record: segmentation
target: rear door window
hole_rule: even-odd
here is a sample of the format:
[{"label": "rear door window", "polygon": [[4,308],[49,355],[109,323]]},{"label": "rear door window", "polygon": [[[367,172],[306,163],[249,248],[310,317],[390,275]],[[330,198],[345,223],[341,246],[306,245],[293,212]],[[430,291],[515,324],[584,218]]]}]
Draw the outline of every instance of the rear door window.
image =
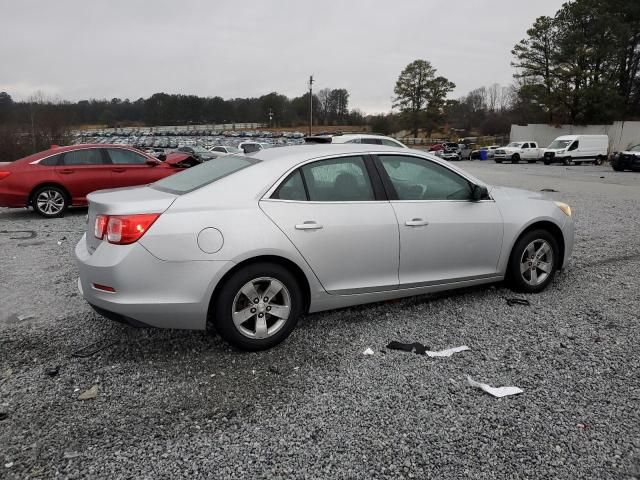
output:
[{"label": "rear door window", "polygon": [[54,155],[52,156],[44,159],[39,162],[39,165],[50,166],[57,166],[60,159],[60,155]]},{"label": "rear door window", "polygon": [[382,143],[381,139],[373,138],[361,138],[361,139],[360,143],[365,144],[371,144],[382,145]]},{"label": "rear door window", "polygon": [[93,149],[85,149],[66,152],[63,157],[63,164],[67,166],[97,165],[106,164],[101,149],[91,148]]},{"label": "rear door window", "polygon": [[342,202],[347,201],[374,201],[375,197],[372,186],[363,158],[358,156],[317,161],[306,165],[301,168],[308,192],[310,201]]}]

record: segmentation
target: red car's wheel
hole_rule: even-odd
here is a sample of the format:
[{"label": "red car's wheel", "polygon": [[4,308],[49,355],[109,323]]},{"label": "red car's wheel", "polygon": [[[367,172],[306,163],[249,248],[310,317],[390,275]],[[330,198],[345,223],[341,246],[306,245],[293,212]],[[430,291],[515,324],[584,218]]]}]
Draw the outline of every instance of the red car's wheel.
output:
[{"label": "red car's wheel", "polygon": [[45,186],[38,189],[33,193],[31,202],[33,207],[36,212],[45,217],[50,218],[62,216],[65,211],[69,206],[69,202],[67,194],[64,190],[56,186]]}]

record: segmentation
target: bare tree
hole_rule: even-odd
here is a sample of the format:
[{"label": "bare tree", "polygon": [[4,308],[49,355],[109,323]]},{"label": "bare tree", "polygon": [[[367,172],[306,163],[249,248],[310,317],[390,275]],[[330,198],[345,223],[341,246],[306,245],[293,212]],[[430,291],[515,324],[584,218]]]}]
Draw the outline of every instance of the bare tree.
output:
[{"label": "bare tree", "polygon": [[325,88],[318,91],[317,96],[319,103],[319,107],[320,119],[324,125],[328,125],[329,110],[330,112],[331,94],[332,90],[329,88]]},{"label": "bare tree", "polygon": [[499,98],[501,94],[501,88],[498,83],[494,83],[488,87],[487,92],[487,107],[490,112],[495,112],[498,107]]}]

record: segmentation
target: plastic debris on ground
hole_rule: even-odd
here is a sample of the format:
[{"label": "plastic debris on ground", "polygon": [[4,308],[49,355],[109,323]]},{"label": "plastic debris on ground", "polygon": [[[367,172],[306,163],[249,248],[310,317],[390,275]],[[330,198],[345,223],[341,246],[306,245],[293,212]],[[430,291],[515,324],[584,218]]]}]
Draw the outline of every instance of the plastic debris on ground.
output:
[{"label": "plastic debris on ground", "polygon": [[470,350],[469,346],[463,345],[464,346],[455,347],[439,351],[425,351],[426,355],[430,357],[449,357],[455,353]]},{"label": "plastic debris on ground", "polygon": [[470,376],[467,376],[467,380],[470,386],[481,389],[495,397],[499,398],[512,395],[523,393],[523,390],[517,387],[510,386],[508,387],[491,387],[490,385],[473,380]]},{"label": "plastic debris on ground", "polygon": [[470,350],[470,348],[465,345],[451,348],[439,351],[435,351],[427,350],[426,346],[417,342],[411,343],[404,343],[395,341],[391,341],[387,346],[388,349],[409,352],[414,352],[420,355],[426,355],[430,357],[449,357],[455,353]]},{"label": "plastic debris on ground", "polygon": [[370,348],[367,348],[363,353],[363,355],[374,355],[374,351]]},{"label": "plastic debris on ground", "polygon": [[82,393],[78,396],[78,400],[87,400],[94,399],[97,397],[98,391],[98,387],[99,386],[95,385],[89,389]]},{"label": "plastic debris on ground", "polygon": [[520,298],[506,298],[506,301],[509,306],[518,305],[530,306],[531,305],[529,300]]}]

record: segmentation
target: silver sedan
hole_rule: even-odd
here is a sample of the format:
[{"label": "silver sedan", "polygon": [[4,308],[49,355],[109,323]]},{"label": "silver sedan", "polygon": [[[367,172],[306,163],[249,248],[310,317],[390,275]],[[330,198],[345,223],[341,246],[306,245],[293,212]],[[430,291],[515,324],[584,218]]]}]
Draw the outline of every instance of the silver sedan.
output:
[{"label": "silver sedan", "polygon": [[357,144],[297,146],[261,150],[251,156],[227,155],[146,186],[95,192],[89,195],[88,230],[75,248],[80,275],[78,286],[85,299],[104,316],[133,324],[169,328],[204,329],[210,324],[230,343],[247,351],[274,347],[292,332],[301,314],[505,280],[517,290],[534,294],[549,286],[555,271],[567,264],[573,246],[574,230],[570,206],[528,191],[490,186],[441,159],[420,151]]}]

